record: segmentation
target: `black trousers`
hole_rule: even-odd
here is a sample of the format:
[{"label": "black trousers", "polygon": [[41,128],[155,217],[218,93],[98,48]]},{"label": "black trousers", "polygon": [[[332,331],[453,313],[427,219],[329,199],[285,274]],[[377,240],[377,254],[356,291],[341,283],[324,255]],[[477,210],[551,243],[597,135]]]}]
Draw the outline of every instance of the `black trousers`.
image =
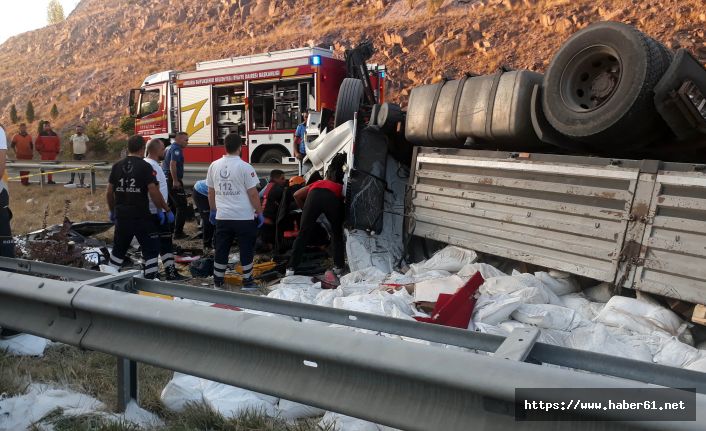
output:
[{"label": "black trousers", "polygon": [[114,240],[113,249],[110,256],[110,265],[116,269],[120,269],[133,238],[136,237],[142,249],[142,256],[145,263],[144,272],[145,278],[153,279],[157,275],[158,269],[159,241],[159,235],[158,230],[151,216],[145,216],[143,217],[131,218],[121,217],[117,218],[114,231]]},{"label": "black trousers", "polygon": [[233,241],[237,239],[239,245],[240,255],[240,262],[242,267],[243,279],[251,278],[253,265],[255,244],[257,236],[257,223],[253,220],[217,220],[216,226],[215,237],[214,281],[221,284],[223,281],[228,262],[228,257]]},{"label": "black trousers", "polygon": [[157,229],[158,240],[159,242],[159,255],[165,268],[172,266],[175,266],[175,260],[172,236],[173,230],[173,224],[168,223],[162,224],[159,223],[159,218],[157,215],[153,215],[153,221]]},{"label": "black trousers", "polygon": [[171,175],[167,174],[168,195],[169,205],[175,215],[174,232],[177,233],[183,233],[186,218],[187,204],[186,195],[183,188],[175,189]]},{"label": "black trousers", "polygon": [[210,206],[208,201],[208,197],[199,193],[195,190],[192,191],[192,199],[194,204],[200,214],[202,222],[202,226],[203,246],[211,248],[213,247],[213,238],[215,226],[211,224],[209,220],[210,212]]},{"label": "black trousers", "polygon": [[337,198],[334,193],[329,190],[323,189],[316,189],[309,192],[303,208],[299,233],[294,243],[292,252],[288,266],[290,268],[296,268],[301,262],[305,248],[312,236],[312,234],[316,229],[318,219],[323,213],[331,225],[331,229],[334,265],[339,268],[343,268],[345,264],[345,245],[343,235],[344,205],[342,199]]},{"label": "black trousers", "polygon": [[[85,159],[85,155],[83,154],[73,154],[73,160],[80,161],[81,161]],[[83,172],[79,172],[78,175],[80,184],[83,185],[84,183],[85,177],[85,173]],[[77,172],[71,172],[70,183],[73,183],[75,179],[76,173]]]},{"label": "black trousers", "polygon": [[15,258],[15,246],[11,230],[10,222],[12,218],[12,214],[9,208],[9,193],[5,188],[0,193],[0,256]]}]

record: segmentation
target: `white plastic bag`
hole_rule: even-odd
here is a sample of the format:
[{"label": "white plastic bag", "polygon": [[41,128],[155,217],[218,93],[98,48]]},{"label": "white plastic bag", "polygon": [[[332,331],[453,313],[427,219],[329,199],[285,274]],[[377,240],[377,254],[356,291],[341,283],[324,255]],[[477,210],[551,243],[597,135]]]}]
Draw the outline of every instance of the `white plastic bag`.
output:
[{"label": "white plastic bag", "polygon": [[477,258],[477,254],[473,251],[454,246],[448,246],[436,253],[428,260],[415,264],[410,265],[410,269],[408,273],[415,274],[419,274],[431,270],[443,270],[455,273],[462,269],[465,265],[475,262]]},{"label": "white plastic bag", "polygon": [[0,352],[4,352],[12,356],[33,356],[42,357],[45,350],[50,343],[48,339],[43,338],[28,334],[21,334],[14,336],[3,339],[0,339]]},{"label": "white plastic bag", "polygon": [[695,361],[703,357],[701,352],[697,349],[681,342],[676,337],[671,337],[666,339],[658,353],[654,357],[654,362],[659,364],[682,368]]},{"label": "white plastic bag", "polygon": [[341,285],[345,285],[364,282],[371,283],[378,283],[384,280],[388,276],[379,269],[375,267],[369,267],[364,269],[352,272],[341,277],[340,282]]},{"label": "white plastic bag", "polygon": [[672,311],[660,306],[647,303],[636,299],[620,296],[614,296],[609,300],[604,308],[597,316],[597,321],[612,326],[622,327],[641,334],[649,334],[656,330],[659,330],[671,335],[678,335],[682,320]]},{"label": "white plastic bag", "polygon": [[207,388],[215,382],[188,375],[175,372],[172,380],[170,380],[162,391],[160,398],[164,406],[169,410],[175,412],[182,412],[187,403],[198,403],[204,401],[204,393]]},{"label": "white plastic bag", "polygon": [[543,328],[570,331],[580,326],[584,321],[574,310],[564,307],[548,304],[522,304],[511,314],[512,318],[521,322],[534,325]]},{"label": "white plastic bag", "polygon": [[394,305],[400,311],[411,316],[413,312],[411,307],[402,296],[397,295],[393,295],[383,291],[376,291],[372,293],[364,295],[354,295],[334,298],[333,303],[334,308],[344,309],[381,315],[392,316]]},{"label": "white plastic bag", "polygon": [[333,302],[335,298],[345,296],[343,291],[340,287],[336,289],[323,289],[316,297],[313,302],[316,305],[329,307],[333,307]]},{"label": "white plastic bag", "polygon": [[508,320],[509,316],[522,304],[522,298],[508,295],[480,295],[473,310],[472,321],[474,324],[481,323],[492,325],[497,325],[504,321]]},{"label": "white plastic bag", "polygon": [[631,359],[649,362],[652,361],[653,356],[648,346],[639,339],[633,338],[625,338],[621,339],[615,336],[609,331],[605,325],[598,323],[577,328],[571,332],[571,334],[567,341],[567,347]]},{"label": "white plastic bag", "polygon": [[555,271],[549,272],[534,272],[534,276],[542,282],[547,287],[558,296],[566,295],[572,293],[579,292],[579,286],[577,281],[567,273],[563,273]]},{"label": "white plastic bag", "polygon": [[587,320],[593,320],[603,308],[605,304],[602,303],[592,302],[587,299],[580,293],[571,293],[560,297],[563,306],[575,310],[583,318]]},{"label": "white plastic bag", "polygon": [[485,263],[480,263],[478,262],[465,265],[462,269],[458,271],[457,275],[461,277],[469,277],[473,276],[476,272],[480,272],[482,277],[486,280],[490,278],[506,276],[508,275],[490,265]]},{"label": "white plastic bag", "polygon": [[321,420],[318,424],[324,429],[328,429],[328,427],[332,427],[334,431],[381,431],[381,428],[377,424],[337,413],[331,412],[326,412]]},{"label": "white plastic bag", "polygon": [[216,384],[208,387],[204,394],[204,399],[207,405],[227,418],[235,418],[248,411],[260,413],[267,416],[272,417],[277,415],[276,405],[279,401],[277,398],[224,384]]},{"label": "white plastic bag", "polygon": [[517,274],[519,275],[495,277],[486,280],[479,290],[483,294],[493,295],[506,294],[520,297],[523,303],[538,304],[545,304],[550,303],[556,305],[562,304],[558,296],[555,294],[533,275],[529,274]]}]

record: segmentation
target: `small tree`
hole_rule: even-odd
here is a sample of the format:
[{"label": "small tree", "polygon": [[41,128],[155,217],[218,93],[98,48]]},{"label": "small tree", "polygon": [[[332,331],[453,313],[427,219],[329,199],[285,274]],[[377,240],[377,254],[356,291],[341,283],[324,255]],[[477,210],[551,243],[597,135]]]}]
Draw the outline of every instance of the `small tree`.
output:
[{"label": "small tree", "polygon": [[85,128],[85,133],[92,145],[93,151],[97,154],[104,155],[108,150],[108,143],[112,137],[114,131],[108,129],[97,119],[93,119],[88,122]]},{"label": "small tree", "polygon": [[57,24],[64,21],[65,17],[63,7],[59,0],[50,0],[47,6],[47,20],[49,25]]},{"label": "small tree", "polygon": [[133,135],[135,132],[135,118],[131,116],[125,116],[121,117],[119,124],[119,129],[125,134],[129,136]]},{"label": "small tree", "polygon": [[12,104],[10,108],[10,114],[9,112],[10,118],[10,122],[11,120],[12,124],[16,124],[19,120],[18,114],[17,111],[15,104]]},{"label": "small tree", "polygon": [[33,123],[35,119],[35,113],[33,105],[31,101],[28,101],[26,106],[25,117],[28,123]]},{"label": "small tree", "polygon": [[53,104],[50,113],[51,118],[55,120],[59,115],[59,112],[56,104]]}]

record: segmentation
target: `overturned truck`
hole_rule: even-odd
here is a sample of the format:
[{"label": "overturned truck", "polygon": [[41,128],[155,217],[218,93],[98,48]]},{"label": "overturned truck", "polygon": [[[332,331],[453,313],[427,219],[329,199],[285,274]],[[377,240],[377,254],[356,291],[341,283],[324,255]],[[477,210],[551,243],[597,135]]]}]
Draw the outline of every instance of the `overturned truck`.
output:
[{"label": "overturned truck", "polygon": [[552,60],[546,73],[503,69],[492,75],[464,77],[413,88],[406,111],[393,104],[365,105],[362,83],[350,78],[343,83],[338,101],[348,106],[337,111],[336,128],[309,142],[312,171],[324,169],[335,154],[346,152],[348,159],[347,185],[348,256],[353,266],[374,265],[392,269],[408,253],[431,247],[430,240],[466,247],[484,253],[560,270],[630,288],[697,303],[706,303],[706,96],[706,69],[686,50],[673,51],[629,25],[603,21],[583,29],[566,41]]}]

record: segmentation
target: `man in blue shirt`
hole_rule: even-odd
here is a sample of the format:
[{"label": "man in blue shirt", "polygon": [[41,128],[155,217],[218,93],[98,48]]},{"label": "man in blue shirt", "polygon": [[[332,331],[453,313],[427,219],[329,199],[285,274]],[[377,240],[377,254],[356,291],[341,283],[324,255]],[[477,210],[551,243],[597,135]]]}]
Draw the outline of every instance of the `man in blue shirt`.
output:
[{"label": "man in blue shirt", "polygon": [[167,179],[169,202],[170,206],[175,214],[175,222],[174,239],[183,239],[187,237],[183,230],[185,222],[187,206],[186,196],[183,185],[184,167],[184,157],[183,150],[188,144],[188,134],[185,132],[180,132],[176,134],[174,143],[169,146],[165,152],[162,168]]},{"label": "man in blue shirt", "polygon": [[303,122],[298,125],[295,132],[294,147],[294,152],[297,159],[301,161],[304,157],[306,153],[305,137],[306,129],[306,125],[308,117],[308,112],[304,111],[302,114]]},{"label": "man in blue shirt", "polygon": [[197,209],[201,215],[202,231],[204,254],[208,254],[213,247],[213,240],[212,242],[215,226],[209,222],[210,211],[210,207],[208,199],[208,188],[206,180],[201,180],[196,182],[193,188],[192,198]]}]

